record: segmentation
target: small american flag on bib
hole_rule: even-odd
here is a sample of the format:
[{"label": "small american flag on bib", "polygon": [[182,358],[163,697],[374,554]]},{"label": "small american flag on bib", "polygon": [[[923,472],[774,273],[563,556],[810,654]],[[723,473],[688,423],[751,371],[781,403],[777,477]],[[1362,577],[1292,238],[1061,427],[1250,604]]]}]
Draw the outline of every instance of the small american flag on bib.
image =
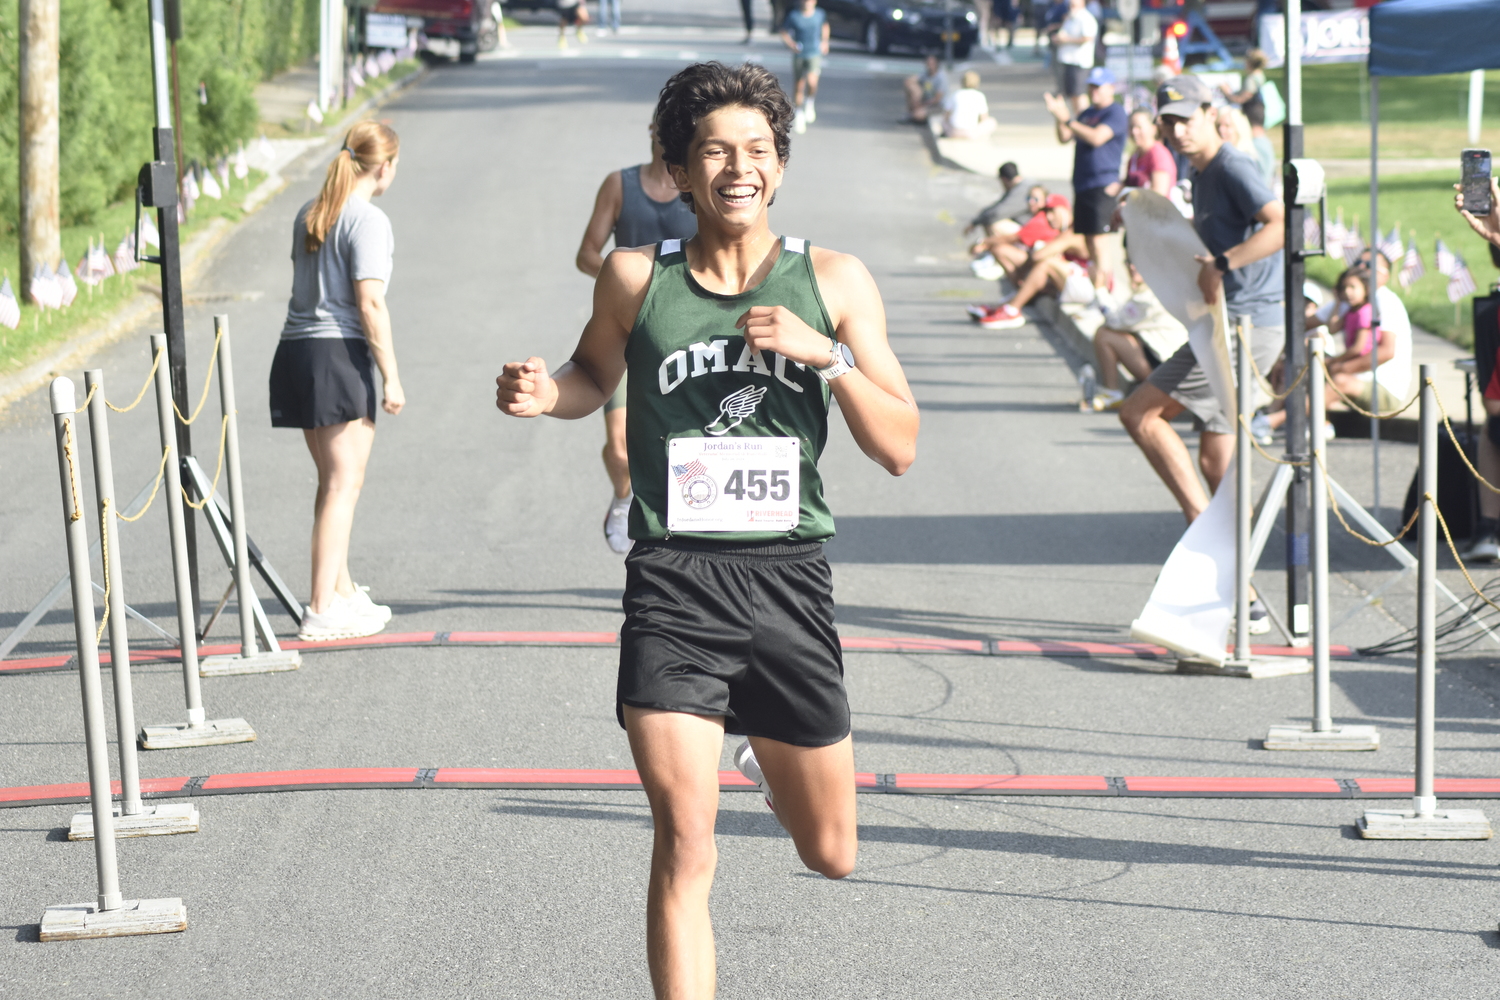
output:
[{"label": "small american flag on bib", "polygon": [[696,459],[684,465],[675,465],[671,468],[679,483],[685,483],[693,477],[706,474],[708,468]]}]

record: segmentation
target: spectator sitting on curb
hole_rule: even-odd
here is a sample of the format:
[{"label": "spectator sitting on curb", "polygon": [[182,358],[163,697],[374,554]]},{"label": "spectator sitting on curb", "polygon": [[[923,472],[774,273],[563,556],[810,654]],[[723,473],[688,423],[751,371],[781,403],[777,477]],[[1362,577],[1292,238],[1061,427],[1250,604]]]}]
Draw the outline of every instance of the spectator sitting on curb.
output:
[{"label": "spectator sitting on curb", "polygon": [[[1366,248],[1353,266],[1340,277],[1335,297],[1315,310],[1306,322],[1309,333],[1319,327],[1337,328],[1339,338],[1328,347],[1343,346],[1328,362],[1329,370],[1340,390],[1358,405],[1368,410],[1385,411],[1398,408],[1410,392],[1413,371],[1411,323],[1403,302],[1388,286],[1391,264],[1382,252],[1374,254],[1377,267],[1374,300],[1381,336],[1376,372],[1379,383],[1378,395],[1371,393],[1374,386],[1368,349],[1354,352],[1345,340],[1347,318],[1350,310],[1360,308],[1350,302],[1342,287],[1347,276],[1358,274],[1363,288],[1361,306],[1369,303],[1368,280],[1371,250]],[[1256,416],[1250,429],[1262,443],[1284,424],[1285,411],[1278,407],[1268,414]],[[1327,405],[1338,408],[1343,402],[1330,393]]]},{"label": "spectator sitting on curb", "polygon": [[1117,408],[1125,398],[1119,387],[1118,367],[1122,365],[1137,382],[1144,382],[1155,368],[1172,355],[1187,341],[1187,331],[1162,305],[1132,265],[1128,267],[1134,294],[1120,306],[1105,313],[1105,323],[1094,334],[1093,343],[1100,385],[1099,391],[1087,403],[1090,409],[1098,412]]},{"label": "spectator sitting on curb", "polygon": [[923,73],[906,77],[905,84],[909,121],[919,124],[925,124],[933,112],[940,112],[947,95],[948,79],[937,55],[927,54]]},{"label": "spectator sitting on curb", "polygon": [[1076,144],[1072,179],[1074,190],[1074,229],[1087,243],[1094,287],[1103,291],[1100,301],[1101,307],[1107,307],[1117,240],[1114,234],[1116,199],[1122,189],[1120,171],[1128,125],[1127,113],[1115,100],[1115,77],[1107,67],[1095,67],[1088,76],[1089,105],[1075,116],[1069,103],[1050,93],[1044,95],[1046,106],[1056,120],[1056,134],[1059,142]]},{"label": "spectator sitting on curb", "polygon": [[1006,162],[999,167],[997,174],[1003,196],[979,212],[965,229],[965,236],[979,229],[991,237],[1008,229],[1012,234],[1042,206],[1031,207],[1024,181],[1015,162]]},{"label": "spectator sitting on curb", "polygon": [[948,96],[943,103],[943,133],[945,137],[956,139],[974,139],[985,138],[995,130],[998,122],[990,115],[986,97],[980,89],[981,79],[979,72],[968,70],[961,77],[962,87]]},{"label": "spectator sitting on curb", "polygon": [[[1021,212],[1007,216],[999,216],[983,228],[984,236],[970,246],[971,270],[980,280],[996,280],[1025,263],[1026,253],[1037,241],[1055,238],[1057,234],[1046,221],[1045,210],[1048,194],[1046,187],[1034,185],[1025,191]],[[966,234],[991,216],[991,209],[986,209],[971,224]],[[1019,177],[1010,194],[1024,194]],[[990,208],[997,209],[1010,197],[1009,193],[1005,199]]]},{"label": "spectator sitting on curb", "polygon": [[[1032,253],[1060,235],[1049,220],[1048,209],[1052,207],[1069,208],[1068,198],[1059,194],[1048,194],[1043,186],[1035,185],[1028,192],[1028,205],[1036,208],[1033,217],[1012,234],[995,235],[974,245],[970,252],[977,255],[970,268],[980,280],[996,280],[1000,282],[1001,302],[1008,300],[1015,292],[1019,271],[1030,263]],[[966,307],[966,311],[977,323],[997,307],[974,304]],[[1006,278],[1011,282],[1009,289]]]},{"label": "spectator sitting on curb", "polygon": [[[1026,320],[1020,310],[1038,295],[1050,291],[1057,294],[1062,303],[1090,303],[1094,296],[1087,266],[1089,261],[1086,238],[1072,231],[1072,213],[1061,196],[1051,196],[1047,213],[1049,223],[1059,232],[1059,236],[1033,252],[1029,265],[1016,273],[1020,280],[1017,292],[1009,301],[990,311],[977,321],[984,329],[1007,329],[1024,325]],[[1052,204],[1053,198],[1061,200],[1062,204]]]},{"label": "spectator sitting on curb", "polygon": [[1135,150],[1128,163],[1124,184],[1126,188],[1149,189],[1167,198],[1177,182],[1177,164],[1171,152],[1161,140],[1151,110],[1140,107],[1129,116],[1129,131]]}]

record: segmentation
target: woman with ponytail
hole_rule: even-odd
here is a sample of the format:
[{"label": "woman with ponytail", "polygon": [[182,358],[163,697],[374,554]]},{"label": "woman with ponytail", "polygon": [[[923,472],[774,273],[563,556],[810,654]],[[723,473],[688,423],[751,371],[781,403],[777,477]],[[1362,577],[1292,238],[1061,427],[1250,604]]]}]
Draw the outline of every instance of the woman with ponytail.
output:
[{"label": "woman with ponytail", "polygon": [[311,590],[298,638],[315,641],[364,636],[380,632],[391,616],[390,608],[374,604],[365,588],[353,584],[348,567],[348,551],[354,513],[374,438],[377,399],[372,368],[378,368],[384,386],[379,405],[392,416],[404,407],[404,395],[398,375],[385,294],[392,270],[393,234],[389,218],[370,201],[388,190],[398,169],[399,141],[393,130],[376,122],[362,122],[350,130],[328,169],[320,194],[300,210],[293,225],[293,287],[287,317],[269,377],[272,426],[301,428],[318,472],[311,551]]}]

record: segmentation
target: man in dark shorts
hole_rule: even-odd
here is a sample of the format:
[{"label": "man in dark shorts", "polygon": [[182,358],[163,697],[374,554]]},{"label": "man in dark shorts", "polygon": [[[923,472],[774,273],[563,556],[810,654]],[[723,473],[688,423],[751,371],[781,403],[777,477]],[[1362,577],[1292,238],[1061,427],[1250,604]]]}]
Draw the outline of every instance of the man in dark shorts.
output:
[{"label": "man in dark shorts", "polygon": [[[682,200],[664,161],[653,123],[650,127],[652,157],[649,163],[611,172],[600,186],[592,214],[574,261],[579,270],[596,280],[604,264],[603,249],[613,233],[615,248],[654,245],[664,239],[689,239],[697,230],[695,214]],[[627,440],[627,381],[623,379],[603,408],[607,439],[601,456],[615,493],[604,521],[604,535],[609,548],[618,553],[629,552],[628,515],[632,497]]]},{"label": "man in dark shorts", "polygon": [[[784,175],[794,111],[772,73],[757,64],[689,66],[666,83],[657,108],[658,133],[677,187],[691,197],[699,225],[696,237],[611,253],[595,286],[594,311],[569,362],[551,376],[541,357],[507,364],[498,380],[497,407],[512,416],[581,418],[599,407],[629,368],[630,460],[635,491],[616,702],[652,812],[655,836],[647,901],[647,954],[655,994],[660,1000],[713,997],[717,976],[708,898],[717,862],[715,835],[724,734],[743,733],[734,762],[761,790],[808,868],[832,879],[851,873],[857,852],[853,752],[829,569],[820,547],[834,532],[818,469],[832,396],[861,451],[896,476],[915,460],[918,410],[887,339],[879,289],[858,259],[770,232],[766,210]],[[758,994],[737,982],[735,993]]]},{"label": "man in dark shorts", "polygon": [[1050,93],[1043,95],[1047,108],[1054,118],[1059,143],[1075,142],[1075,158],[1072,179],[1074,190],[1074,231],[1085,238],[1093,281],[1096,288],[1102,291],[1101,306],[1108,307],[1114,304],[1109,295],[1118,248],[1118,238],[1112,230],[1117,198],[1122,187],[1120,172],[1128,126],[1128,117],[1123,107],[1115,102],[1115,75],[1106,67],[1095,67],[1087,75],[1089,104],[1075,116],[1072,107],[1065,99]]},{"label": "man in dark shorts", "polygon": [[793,53],[794,102],[795,114],[793,130],[799,134],[816,121],[815,99],[821,72],[821,59],[829,52],[830,27],[826,14],[818,5],[816,0],[803,0],[798,7],[788,12],[782,22],[780,36],[783,42]]},{"label": "man in dark shorts", "polygon": [[1086,0],[1070,0],[1062,21],[1053,35],[1055,69],[1059,87],[1073,108],[1081,112],[1087,105],[1086,79],[1095,62],[1095,48],[1100,29],[1099,21],[1088,11]]},{"label": "man in dark shorts", "polygon": [[[1186,155],[1196,171],[1193,181],[1194,227],[1209,253],[1199,258],[1198,285],[1207,304],[1224,294],[1231,331],[1242,317],[1250,322],[1251,354],[1259,371],[1268,373],[1282,351],[1284,339],[1283,206],[1264,181],[1254,159],[1222,141],[1218,134],[1210,89],[1195,77],[1181,76],[1165,81],[1156,92],[1162,139]],[[1189,523],[1207,507],[1209,499],[1198,479],[1198,471],[1215,491],[1233,456],[1236,436],[1189,345],[1182,346],[1127,398],[1120,411],[1121,421],[1175,497]],[[1185,443],[1168,422],[1185,410],[1191,413],[1200,436],[1198,468],[1194,468]]]}]

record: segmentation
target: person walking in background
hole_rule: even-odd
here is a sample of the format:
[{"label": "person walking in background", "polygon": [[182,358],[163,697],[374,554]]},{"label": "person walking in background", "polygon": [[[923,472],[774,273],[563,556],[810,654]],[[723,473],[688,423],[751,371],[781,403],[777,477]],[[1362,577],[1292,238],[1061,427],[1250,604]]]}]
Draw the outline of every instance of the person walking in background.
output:
[{"label": "person walking in background", "polygon": [[795,112],[793,130],[799,134],[816,121],[815,100],[821,68],[821,57],[829,52],[830,27],[826,14],[818,5],[816,0],[802,0],[800,6],[787,14],[782,24],[781,37],[784,43],[793,53],[794,94],[793,101]]},{"label": "person walking in background", "polygon": [[1013,47],[1017,16],[1016,8],[1012,0],[993,0],[990,21],[990,34],[989,47],[992,51],[998,47],[997,39],[1002,28],[1008,33],[1004,48],[1008,50]]},{"label": "person walking in background", "polygon": [[745,31],[745,36],[743,40],[743,44],[750,44],[754,26],[754,14],[753,10],[754,0],[740,0],[740,3]]},{"label": "person walking in background", "polygon": [[559,28],[557,44],[558,49],[568,49],[566,33],[569,27],[574,28],[576,38],[579,44],[586,44],[585,26],[588,18],[587,10],[583,0],[556,0],[556,6],[559,18]]},{"label": "person walking in background", "polygon": [[297,213],[293,228],[293,281],[287,316],[271,368],[269,384],[272,426],[300,428],[318,473],[311,548],[311,594],[300,625],[299,638],[312,641],[359,637],[380,632],[392,616],[389,607],[374,604],[366,590],[352,582],[348,558],[353,519],[374,439],[377,398],[371,370],[373,360],[383,379],[383,398],[378,404],[391,416],[400,413],[406,401],[398,373],[385,297],[392,272],[394,241],[390,219],[370,202],[388,190],[397,173],[400,140],[388,126],[366,121],[351,129],[329,167],[320,193]]},{"label": "person walking in background", "polygon": [[1222,84],[1219,89],[1227,101],[1238,107],[1249,118],[1252,107],[1258,110],[1262,121],[1264,121],[1265,103],[1261,92],[1267,81],[1267,75],[1265,71],[1267,60],[1263,51],[1257,48],[1252,48],[1247,51],[1245,58],[1245,72],[1240,90],[1235,91],[1227,84]]},{"label": "person walking in background", "polygon": [[[654,121],[649,128],[652,159],[646,164],[628,167],[608,174],[598,190],[593,212],[574,261],[580,272],[597,279],[604,265],[603,249],[612,234],[616,248],[645,247],[667,239],[687,240],[698,231],[693,211],[682,200],[664,160]],[[606,437],[602,458],[615,493],[604,520],[605,542],[618,554],[628,552],[632,544],[628,534],[629,509],[633,498],[627,442],[627,379],[623,376],[619,385],[603,407]]]},{"label": "person walking in background", "polygon": [[1099,34],[1099,21],[1087,9],[1086,0],[1070,0],[1066,15],[1053,36],[1056,60],[1060,71],[1059,84],[1063,94],[1077,112],[1083,112],[1089,105],[1088,79],[1095,60],[1095,42]]},{"label": "person walking in background", "polygon": [[992,47],[990,33],[993,8],[993,0],[972,0],[977,22],[979,48],[988,52]]},{"label": "person walking in background", "polygon": [[1120,170],[1128,124],[1127,116],[1122,106],[1115,102],[1114,75],[1107,67],[1094,67],[1086,77],[1089,104],[1075,116],[1069,102],[1051,93],[1043,95],[1046,105],[1055,118],[1058,142],[1076,144],[1072,181],[1074,188],[1074,231],[1086,240],[1095,288],[1103,291],[1100,299],[1101,309],[1114,305],[1107,297],[1112,283],[1117,240],[1114,234],[1116,199],[1122,189]]},{"label": "person walking in background", "polygon": [[1128,188],[1149,189],[1167,198],[1177,182],[1177,167],[1175,157],[1160,139],[1152,111],[1145,108],[1139,108],[1129,116],[1129,131],[1135,150],[1128,163],[1124,185]]},{"label": "person walking in background", "polygon": [[607,31],[616,35],[620,33],[621,17],[621,0],[599,0],[599,7],[600,35]]}]

